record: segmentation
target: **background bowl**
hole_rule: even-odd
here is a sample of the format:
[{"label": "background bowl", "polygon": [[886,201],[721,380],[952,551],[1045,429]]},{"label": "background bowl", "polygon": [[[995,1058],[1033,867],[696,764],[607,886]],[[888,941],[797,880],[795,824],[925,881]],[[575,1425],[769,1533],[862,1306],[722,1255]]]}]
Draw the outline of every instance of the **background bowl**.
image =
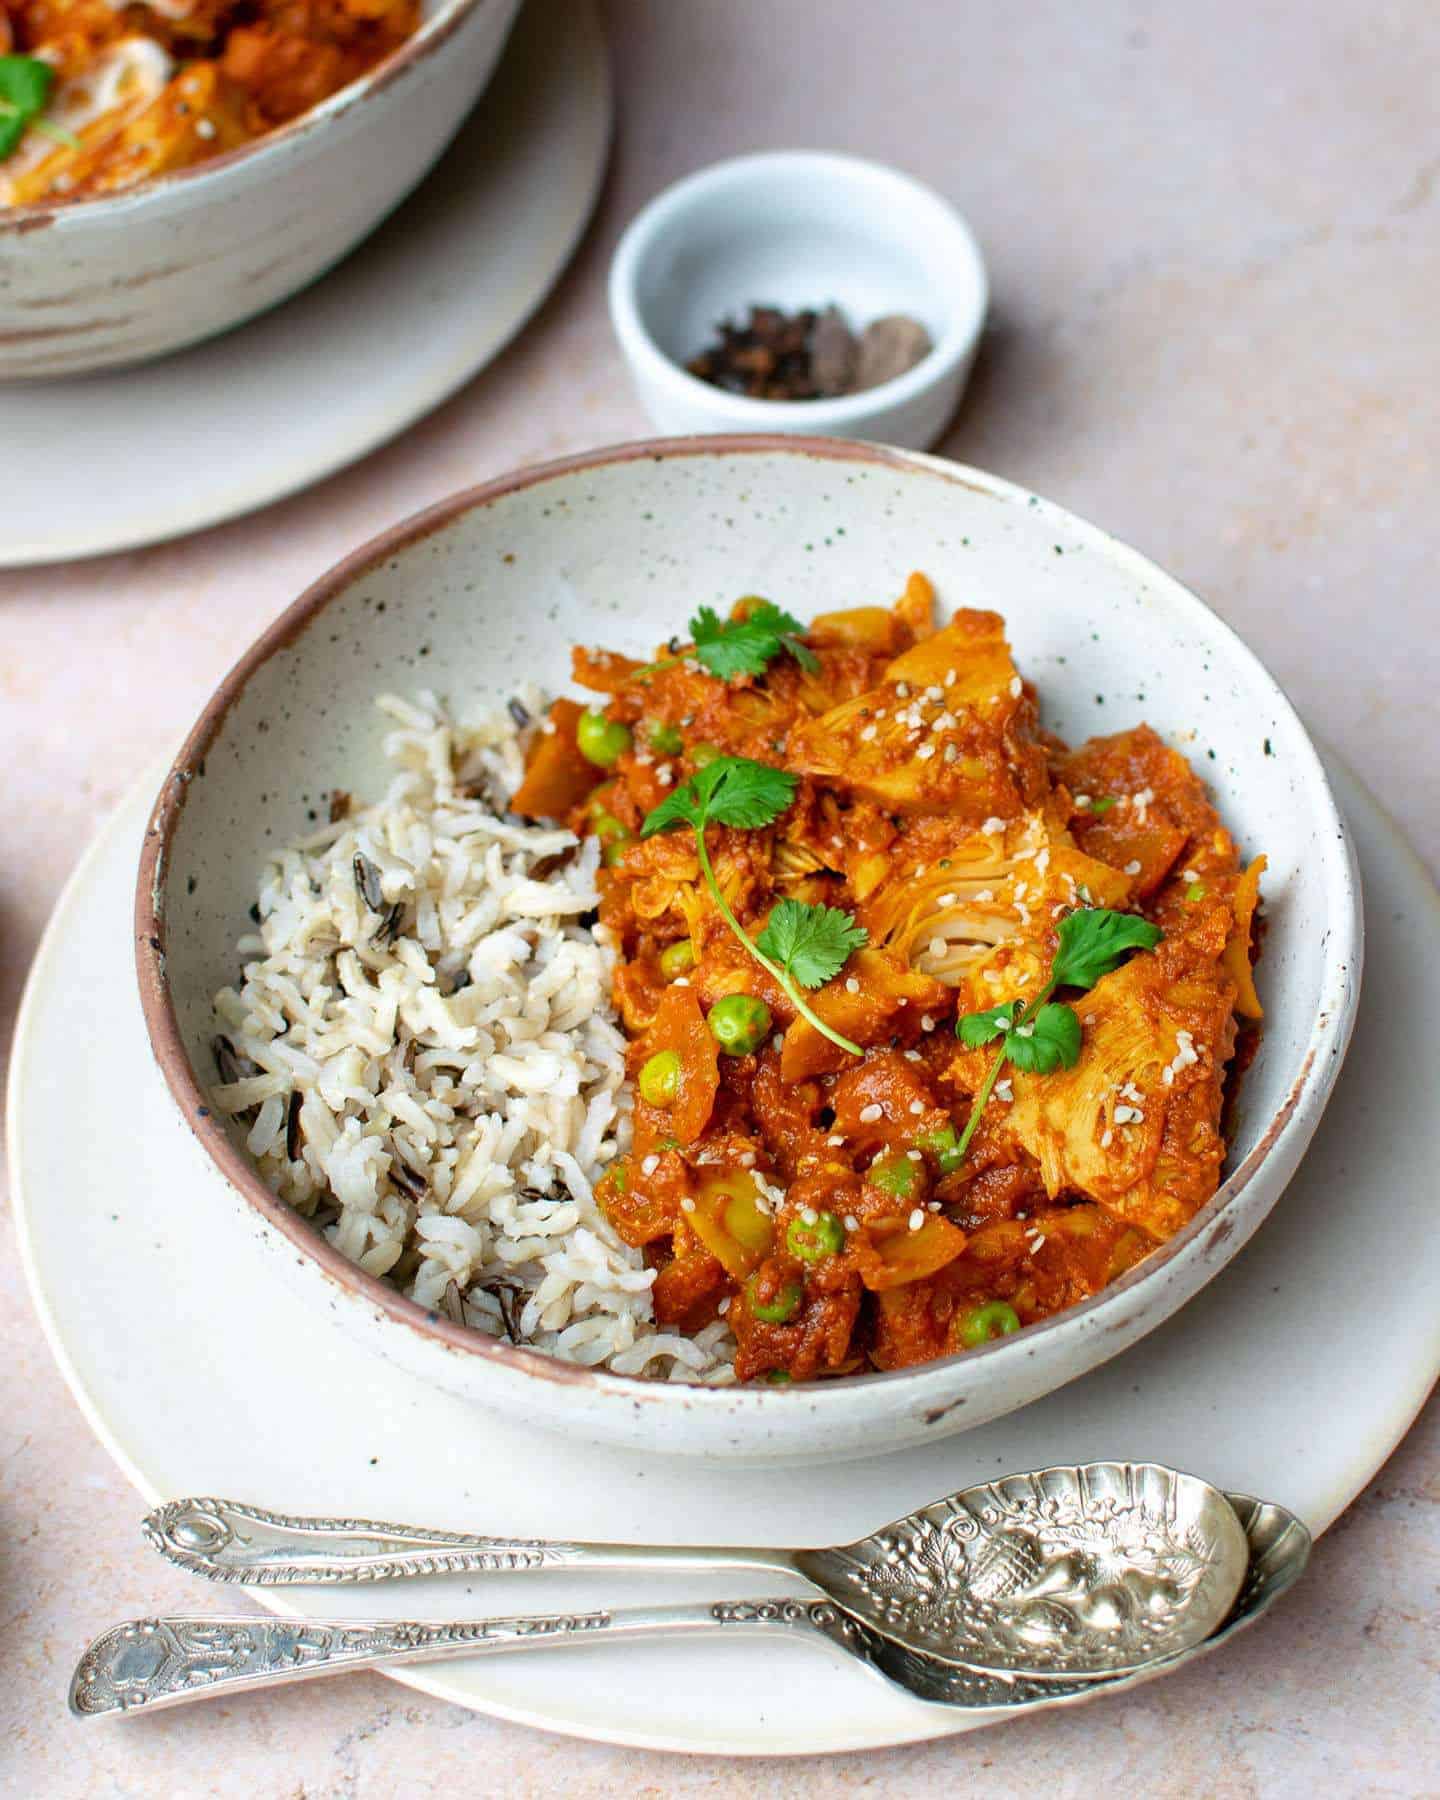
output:
[{"label": "background bowl", "polygon": [[[979,246],[964,219],[935,191],[891,167],[832,152],[785,151],[735,158],[705,168],[666,189],[636,215],[616,250],[608,282],[611,320],[643,406],[660,431],[822,433],[926,449],[942,435],[957,408],[970,373],[988,307],[988,282]],[[933,344],[928,356],[904,375],[860,393],[806,401],[766,401],[726,392],[689,374],[684,365],[712,340],[720,319],[744,320],[751,304],[774,304],[790,311],[838,304],[856,334],[877,317],[905,312],[926,326]]]},{"label": "background bowl", "polygon": [[[657,1451],[760,1461],[818,1460],[870,1454],[978,1425],[1050,1391],[1120,1352],[1168,1317],[1234,1255],[1275,1203],[1312,1135],[1340,1067],[1359,991],[1360,897],[1347,837],[1312,745],[1281,691],[1239,639],[1185,588],[1101,531],[1009,484],[937,459],[822,439],[713,438],[627,445],[520,472],[449,500],[375,540],[321,579],[284,614],[219,686],[164,785],[145,844],[137,899],[138,969],[149,1034],[172,1093],[217,1170],[212,1190],[188,1203],[240,1206],[268,1247],[276,1279],[297,1283],[352,1333],[420,1378],[529,1422],[597,1441]],[[438,686],[456,698],[504,698],[522,678],[564,687],[574,640],[647,655],[701,604],[759,590],[798,612],[892,599],[915,567],[935,580],[943,610],[979,603],[1004,612],[1019,666],[1038,683],[1045,723],[1074,741],[1146,719],[1196,761],[1245,853],[1267,853],[1264,1041],[1241,1089],[1226,1180],[1214,1200],[1173,1241],[1093,1300],[980,1350],[910,1370],[783,1388],[708,1389],[643,1381],[575,1367],[457,1327],[360,1272],[271,1194],[208,1106],[212,995],[233,976],[261,861],[307,826],[316,796],[338,786],[359,796],[379,792],[385,775],[372,699],[377,690]]]},{"label": "background bowl", "polygon": [[375,70],[285,127],[226,155],[114,196],[62,205],[0,209],[0,380],[58,376],[132,363],[180,348],[255,316],[304,287],[362,240],[430,169],[489,80],[514,20],[520,0],[425,0],[425,20],[417,34]]}]

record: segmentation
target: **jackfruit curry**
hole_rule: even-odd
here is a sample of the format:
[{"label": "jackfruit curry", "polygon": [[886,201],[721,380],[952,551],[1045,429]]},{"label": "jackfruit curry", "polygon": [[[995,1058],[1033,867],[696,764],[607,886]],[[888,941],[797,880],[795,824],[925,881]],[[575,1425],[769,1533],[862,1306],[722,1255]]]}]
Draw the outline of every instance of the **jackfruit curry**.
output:
[{"label": "jackfruit curry", "polygon": [[371,69],[414,32],[420,21],[419,0],[147,0],[0,0],[0,206],[98,197],[185,168],[248,142],[299,116]]},{"label": "jackfruit curry", "polygon": [[1070,749],[1041,728],[1034,689],[1018,675],[998,614],[964,610],[937,630],[930,582],[915,574],[897,604],[821,614],[807,628],[768,601],[742,599],[726,620],[707,607],[647,665],[603,650],[576,649],[574,676],[603,703],[555,702],[512,806],[523,815],[566,818],[604,846],[597,934],[616,951],[614,986],[635,1090],[633,1144],[602,1179],[597,1195],[615,1231],[653,1265],[656,1322],[689,1333],[723,1317],[734,1331],[736,1377],[784,1382],[910,1365],[978,1346],[1092,1296],[1180,1230],[1217,1188],[1223,1156],[1222,1102],[1240,1031],[1254,1032],[1262,1013],[1251,974],[1260,857],[1242,871],[1235,845],[1187,760],[1144,725]]}]

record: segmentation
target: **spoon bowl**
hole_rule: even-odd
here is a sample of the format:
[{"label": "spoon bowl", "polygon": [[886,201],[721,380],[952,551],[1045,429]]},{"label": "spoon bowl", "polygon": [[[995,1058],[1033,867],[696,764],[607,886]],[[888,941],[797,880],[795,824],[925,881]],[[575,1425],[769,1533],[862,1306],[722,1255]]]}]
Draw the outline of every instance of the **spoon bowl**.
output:
[{"label": "spoon bowl", "polygon": [[1204,1642],[1227,1616],[1242,1586],[1249,1558],[1245,1531],[1224,1494],[1199,1478],[1151,1463],[1104,1462],[1051,1468],[976,1485],[910,1514],[846,1547],[794,1553],[794,1565],[812,1584],[891,1641],[943,1662],[1039,1680],[1094,1680],[1126,1673]]}]

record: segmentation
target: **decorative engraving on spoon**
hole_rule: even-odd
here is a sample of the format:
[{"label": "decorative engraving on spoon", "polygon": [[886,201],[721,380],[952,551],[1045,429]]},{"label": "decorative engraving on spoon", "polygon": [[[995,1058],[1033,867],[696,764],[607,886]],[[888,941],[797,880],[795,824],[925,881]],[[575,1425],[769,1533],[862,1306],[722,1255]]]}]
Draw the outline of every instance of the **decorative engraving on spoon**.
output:
[{"label": "decorative engraving on spoon", "polygon": [[[172,1564],[215,1581],[260,1585],[351,1583],[473,1572],[517,1572],[571,1566],[581,1558],[577,1546],[539,1540],[491,1538],[436,1532],[410,1526],[348,1518],[315,1518],[283,1514],[227,1500],[207,1497],[179,1499],[156,1508],[141,1523],[146,1539]],[[301,1561],[292,1554],[298,1546],[305,1552]]]},{"label": "decorative engraving on spoon", "polygon": [[1231,1508],[1204,1505],[1205,1485],[1154,1465],[1111,1464],[1051,1469],[976,1486],[915,1514],[845,1550],[830,1552],[831,1592],[884,1634],[923,1653],[960,1663],[1048,1678],[1114,1674],[1204,1639],[1230,1607],[1245,1572],[1244,1534]]}]

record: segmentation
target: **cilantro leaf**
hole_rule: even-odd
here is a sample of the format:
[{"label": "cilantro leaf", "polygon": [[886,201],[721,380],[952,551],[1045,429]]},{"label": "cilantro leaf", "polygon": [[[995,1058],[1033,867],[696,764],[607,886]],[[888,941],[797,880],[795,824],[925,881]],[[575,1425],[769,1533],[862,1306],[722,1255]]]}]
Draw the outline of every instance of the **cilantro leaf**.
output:
[{"label": "cilantro leaf", "polygon": [[1093,816],[1102,816],[1118,803],[1116,796],[1104,795],[1092,800],[1088,809]]},{"label": "cilantro leaf", "polygon": [[956,1033],[968,1047],[978,1048],[1009,1032],[1019,1001],[1012,1001],[993,1008],[964,1015],[956,1022]]},{"label": "cilantro leaf", "polygon": [[851,913],[821,904],[807,904],[788,898],[778,902],[757,942],[758,948],[776,960],[805,988],[816,989],[835,977],[853,952],[868,943],[868,931],[856,924]]},{"label": "cilantro leaf", "polygon": [[1104,975],[1114,971],[1131,949],[1153,949],[1164,936],[1159,928],[1135,915],[1099,908],[1073,911],[1060,922],[1058,944],[1045,985],[1023,1006],[1017,1001],[963,1016],[956,1024],[957,1035],[972,1048],[1004,1038],[973,1101],[970,1117],[952,1156],[958,1168],[975,1133],[1003,1065],[1008,1061],[1026,1073],[1050,1074],[1058,1067],[1073,1067],[1081,1054],[1082,1036],[1078,1015],[1066,1004],[1046,1004],[1059,985],[1089,989]]},{"label": "cilantro leaf", "polygon": [[1052,966],[1049,987],[1066,986],[1089,989],[1105,975],[1116,970],[1130,949],[1152,950],[1164,937],[1160,928],[1138,916],[1099,907],[1070,913],[1061,922],[1058,933],[1059,942]]},{"label": "cilantro leaf", "polygon": [[756,600],[744,618],[724,620],[709,606],[702,606],[689,622],[697,659],[711,673],[726,681],[742,675],[759,676],[781,653],[788,653],[811,673],[819,667],[818,660],[800,640],[801,622],[769,601]]},{"label": "cilantro leaf", "polygon": [[55,70],[49,63],[37,58],[23,55],[7,54],[0,57],[0,159],[7,158],[19,143],[27,128],[46,105],[55,79]]},{"label": "cilantro leaf", "polygon": [[1058,1067],[1072,1068],[1080,1058],[1082,1035],[1079,1018],[1071,1006],[1053,1003],[1044,1005],[1005,1035],[1005,1054],[1008,1060],[1025,1073],[1051,1074]]},{"label": "cilantro leaf", "polygon": [[[735,915],[715,875],[705,837],[707,824],[714,822],[740,829],[757,829],[769,824],[791,804],[798,777],[746,758],[722,757],[700,770],[646,817],[640,835],[647,838],[676,824],[690,824],[694,830],[698,862],[712,900],[728,928],[751,957],[776,979],[800,1015],[825,1037],[854,1056],[864,1055],[861,1048],[820,1018],[807,1003],[798,983],[804,976],[770,957],[748,934]],[[812,950],[817,957],[827,946],[832,954],[838,943],[838,932],[828,926]],[[834,909],[803,907],[801,912],[830,912],[853,932],[858,930],[848,916]],[[792,960],[800,956],[799,944],[790,952]],[[837,970],[849,953],[849,947],[836,965]]]},{"label": "cilantro leaf", "polygon": [[772,823],[791,803],[799,779],[793,774],[750,759],[735,757],[720,757],[692,776],[646,816],[640,835],[645,839],[674,825],[688,822],[701,832],[708,822],[744,829],[757,829]]}]

